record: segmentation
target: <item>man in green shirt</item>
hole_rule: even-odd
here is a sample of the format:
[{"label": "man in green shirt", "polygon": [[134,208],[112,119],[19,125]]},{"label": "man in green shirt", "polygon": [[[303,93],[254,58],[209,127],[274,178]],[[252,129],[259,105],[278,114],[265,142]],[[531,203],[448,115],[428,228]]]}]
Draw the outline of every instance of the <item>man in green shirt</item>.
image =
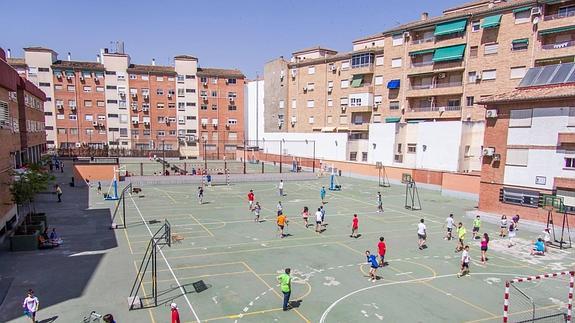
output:
[{"label": "man in green shirt", "polygon": [[474,239],[480,239],[480,235],[479,233],[481,225],[481,222],[480,217],[481,216],[477,215],[473,222],[473,231]]},{"label": "man in green shirt", "polygon": [[464,243],[466,232],[466,230],[461,221],[460,223],[459,221],[457,230],[458,240],[458,245],[456,248],[455,252],[458,252],[463,250],[464,248]]},{"label": "man in green shirt", "polygon": [[288,310],[290,295],[291,297],[291,279],[290,275],[291,269],[286,267],[285,272],[285,273],[277,277],[277,278],[280,283],[281,290],[284,296],[283,301],[283,311],[287,311]]}]

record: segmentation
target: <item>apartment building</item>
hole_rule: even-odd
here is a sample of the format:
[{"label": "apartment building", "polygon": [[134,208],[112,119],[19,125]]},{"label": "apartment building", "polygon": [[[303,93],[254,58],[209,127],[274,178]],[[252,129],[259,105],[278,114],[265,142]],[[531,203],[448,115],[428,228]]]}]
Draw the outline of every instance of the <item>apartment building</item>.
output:
[{"label": "apartment building", "polygon": [[[477,171],[481,169],[481,157],[483,134],[485,127],[485,109],[475,102],[489,95],[503,91],[512,91],[530,67],[574,60],[573,47],[575,43],[575,1],[533,1],[521,0],[493,1],[473,1],[445,11],[440,17],[430,17],[424,12],[420,20],[401,25],[380,33],[354,40],[351,52],[341,53],[319,46],[294,52],[289,60],[280,58],[267,63],[264,69],[266,114],[265,125],[266,132],[304,132],[345,133],[349,135],[347,160],[362,162],[382,161],[389,166],[457,171]],[[432,162],[441,159],[441,164]]]},{"label": "apartment building", "polygon": [[[200,85],[198,77],[198,59],[188,55],[175,56],[173,66],[158,66],[153,59],[151,64],[134,64],[123,49],[123,44],[119,43],[115,50],[102,49],[93,62],[72,60],[69,52],[66,60],[60,60],[57,53],[50,49],[41,47],[24,48],[24,58],[13,58],[8,61],[18,72],[47,92],[47,101],[44,105],[49,148],[60,149],[63,153],[83,148],[110,149],[133,155],[146,155],[148,151],[168,151],[170,155],[191,158],[200,158],[200,150],[197,141],[200,127],[199,123],[198,92]],[[210,128],[210,139],[221,137],[227,139],[236,137],[238,132],[242,134],[238,139],[243,138],[243,114],[243,92],[244,76],[239,70],[205,69],[204,76],[210,79],[209,91],[219,93],[211,101],[209,118],[217,121],[218,117],[226,122],[214,135]],[[215,152],[224,152],[223,140],[221,148],[215,146]],[[211,109],[213,105],[221,107],[220,111]]]},{"label": "apartment building", "polygon": [[200,132],[202,147],[200,147],[200,154],[203,158],[212,159],[235,159],[235,150],[238,145],[243,145],[244,135],[244,98],[245,76],[238,70],[210,68],[198,68],[197,76],[200,99],[200,108],[198,114],[200,121]]},{"label": "apartment building", "polygon": [[547,211],[541,207],[543,203],[543,194],[553,194],[562,199],[568,211],[575,212],[575,62],[556,65],[549,65],[530,69],[516,90],[484,98],[480,103],[485,105],[488,112],[486,122],[480,189],[479,210],[510,215],[519,214],[523,217],[543,222],[547,220]]},{"label": "apartment building", "polygon": [[17,214],[16,206],[13,202],[8,183],[12,182],[14,169],[19,168],[28,163],[38,162],[46,147],[46,139],[44,125],[43,103],[46,99],[45,94],[31,82],[20,76],[18,72],[8,64],[4,50],[0,49],[0,143],[0,181],[3,185],[0,185],[0,242],[10,232],[14,230],[19,220]]}]

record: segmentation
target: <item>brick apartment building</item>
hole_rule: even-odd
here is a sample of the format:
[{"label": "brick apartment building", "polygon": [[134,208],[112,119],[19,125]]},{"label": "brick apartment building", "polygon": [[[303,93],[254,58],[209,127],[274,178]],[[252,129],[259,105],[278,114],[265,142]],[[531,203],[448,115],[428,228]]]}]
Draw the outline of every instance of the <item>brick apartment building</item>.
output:
[{"label": "brick apartment building", "polygon": [[201,156],[206,156],[212,159],[222,159],[225,157],[229,159],[235,159],[235,152],[236,148],[244,139],[244,113],[241,107],[244,101],[244,95],[245,77],[239,70],[231,70],[208,68],[199,68],[197,73],[199,82],[198,86],[200,93],[200,109],[199,111],[201,143],[203,147],[200,152]]},{"label": "brick apartment building", "polygon": [[552,194],[562,199],[568,211],[575,213],[575,62],[530,69],[517,90],[484,98],[480,103],[486,105],[488,116],[485,129],[484,152],[481,175],[479,207],[480,211],[499,213],[510,215],[519,214],[524,217],[544,222],[547,218],[547,210],[541,207],[543,203],[542,194]]},{"label": "brick apartment building", "polygon": [[[374,163],[381,160],[388,166],[470,172],[480,170],[485,123],[485,109],[476,102],[491,94],[513,90],[530,67],[575,61],[575,1],[480,0],[445,10],[441,16],[431,18],[424,12],[420,20],[401,25],[380,33],[354,40],[352,52],[340,53],[319,46],[294,52],[289,60],[281,58],[268,62],[264,67],[265,90],[265,132],[304,133],[348,133],[347,160]],[[443,163],[435,165],[429,162],[447,155],[451,157]],[[446,133],[450,134],[449,143],[442,139]],[[393,138],[384,142],[376,142],[381,138]]]},{"label": "brick apartment building", "polygon": [[[122,150],[134,155],[147,155],[148,151],[166,151],[169,155],[190,158],[200,158],[198,139],[200,133],[198,89],[201,85],[198,76],[198,58],[187,55],[175,56],[173,66],[158,66],[153,59],[150,65],[133,64],[123,49],[123,44],[119,42],[117,50],[102,49],[94,62],[72,60],[69,52],[66,60],[59,60],[57,53],[50,49],[41,47],[24,48],[24,58],[9,58],[8,62],[22,75],[41,88],[47,95],[47,101],[44,105],[48,148],[60,149],[63,154],[85,148]],[[210,90],[219,93],[217,97],[211,98],[211,104],[222,108],[215,115],[209,114],[210,119],[230,121],[230,126],[221,125],[217,132],[209,131],[210,141],[214,138],[233,138],[244,132],[236,129],[243,126],[243,91],[244,77],[241,71],[207,68],[204,73],[210,80]],[[215,147],[215,153],[226,150],[222,140],[222,146]],[[231,96],[239,99],[229,100]]]},{"label": "brick apartment building", "polygon": [[29,81],[23,78],[7,63],[5,52],[0,47],[0,143],[0,203],[0,242],[5,237],[7,233],[13,230],[18,222],[16,207],[13,203],[11,194],[9,189],[13,176],[14,169],[21,168],[24,164],[37,162],[46,149],[46,140],[44,126],[43,102],[47,99],[45,94],[37,87]]}]

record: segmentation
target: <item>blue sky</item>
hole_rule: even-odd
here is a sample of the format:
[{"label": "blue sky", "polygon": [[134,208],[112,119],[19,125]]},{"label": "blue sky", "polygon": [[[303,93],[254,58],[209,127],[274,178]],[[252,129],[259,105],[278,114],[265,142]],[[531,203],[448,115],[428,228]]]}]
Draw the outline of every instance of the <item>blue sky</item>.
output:
[{"label": "blue sky", "polygon": [[264,63],[279,56],[289,57],[293,51],[307,47],[320,45],[340,51],[350,51],[352,40],[388,29],[398,24],[419,19],[420,13],[426,11],[432,16],[439,15],[443,9],[465,2],[462,0],[442,0],[316,1],[272,0],[186,1],[182,0],[146,1],[99,0],[31,1],[8,1],[2,5],[3,11],[8,14],[3,17],[4,31],[0,40],[0,47],[12,49],[13,56],[22,56],[22,48],[28,46],[43,46],[53,48],[64,60],[68,51],[72,52],[72,59],[93,61],[100,48],[109,47],[110,41],[123,40],[133,63],[148,64],[155,57],[158,64],[169,65],[172,57],[179,54],[190,54],[199,57],[200,67],[240,68],[250,79],[262,72]]}]

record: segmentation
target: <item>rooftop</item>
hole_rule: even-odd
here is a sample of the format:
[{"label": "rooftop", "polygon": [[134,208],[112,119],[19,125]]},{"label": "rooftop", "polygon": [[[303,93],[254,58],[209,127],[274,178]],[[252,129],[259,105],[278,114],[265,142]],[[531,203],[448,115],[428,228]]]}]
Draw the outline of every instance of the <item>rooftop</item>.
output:
[{"label": "rooftop", "polygon": [[309,52],[318,51],[326,51],[336,55],[337,51],[333,50],[328,48],[322,47],[318,45],[318,46],[311,47],[299,50],[292,53],[293,57],[294,56],[298,54],[301,54]]},{"label": "rooftop", "polygon": [[477,103],[482,105],[492,104],[514,102],[522,102],[542,100],[554,100],[571,98],[575,98],[575,83],[571,83],[567,84],[551,85],[549,86],[533,87],[517,89],[507,93],[503,93],[483,98]]},{"label": "rooftop", "polygon": [[177,75],[173,66],[146,65],[130,64],[127,70],[129,74],[130,73],[143,74],[167,75]]},{"label": "rooftop", "polygon": [[28,66],[25,61],[24,58],[8,58],[7,61],[7,63],[16,68],[17,67],[26,67]]},{"label": "rooftop", "polygon": [[197,57],[189,55],[178,55],[174,57],[174,59],[179,60],[196,60],[197,62],[198,58]]},{"label": "rooftop", "polygon": [[198,68],[197,73],[198,76],[205,76],[220,77],[241,78],[245,78],[245,76],[240,70],[234,69],[230,69],[208,68]]},{"label": "rooftop", "polygon": [[79,69],[86,70],[105,71],[105,68],[103,64],[96,62],[77,61],[57,60],[52,64],[52,68],[59,69]]},{"label": "rooftop", "polygon": [[34,46],[30,47],[26,47],[22,49],[25,51],[29,51],[42,52],[49,52],[57,54],[55,51],[49,48],[42,47],[38,46]]}]

